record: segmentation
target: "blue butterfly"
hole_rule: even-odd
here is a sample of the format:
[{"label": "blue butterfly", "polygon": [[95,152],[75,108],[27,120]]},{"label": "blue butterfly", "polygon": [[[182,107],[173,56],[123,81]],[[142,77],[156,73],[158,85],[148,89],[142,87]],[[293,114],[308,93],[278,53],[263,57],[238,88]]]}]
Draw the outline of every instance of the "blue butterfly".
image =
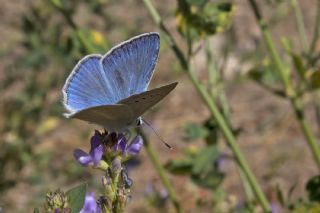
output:
[{"label": "blue butterfly", "polygon": [[111,131],[123,131],[134,125],[138,125],[142,123],[141,115],[161,100],[176,87],[177,82],[166,85],[152,90],[146,91],[153,74],[159,53],[160,43],[160,38],[158,33],[151,32],[139,35],[119,44],[114,47],[103,56],[98,54],[89,55],[80,60],[67,79],[63,88],[63,102],[65,107],[69,112],[64,115],[68,118],[75,118],[100,125]]}]

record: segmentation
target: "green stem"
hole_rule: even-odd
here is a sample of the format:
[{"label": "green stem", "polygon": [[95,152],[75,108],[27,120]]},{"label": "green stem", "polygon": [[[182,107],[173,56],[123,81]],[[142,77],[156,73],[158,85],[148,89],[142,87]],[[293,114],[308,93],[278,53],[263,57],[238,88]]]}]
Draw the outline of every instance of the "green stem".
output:
[{"label": "green stem", "polygon": [[223,116],[220,112],[215,102],[213,101],[203,85],[201,85],[193,71],[189,65],[188,75],[193,84],[204,101],[207,105],[212,115],[219,126],[225,138],[235,157],[240,168],[241,168],[257,198],[263,208],[265,212],[270,212],[270,208],[267,200],[258,183],[247,162],[241,152],[236,142],[235,137],[230,129]]},{"label": "green stem", "polygon": [[319,37],[320,29],[320,1],[318,0],[317,3],[317,11],[315,23],[315,27],[313,35],[311,45],[310,43],[309,53],[309,57],[311,57],[311,55],[312,55],[314,51]]},{"label": "green stem", "polygon": [[257,4],[255,0],[248,0],[251,5],[257,21],[259,25],[261,30],[268,49],[271,55],[271,57],[275,65],[276,70],[280,75],[282,79],[286,92],[286,96],[289,97],[292,107],[295,112],[299,124],[302,129],[309,146],[313,155],[315,162],[320,170],[320,152],[315,137],[312,132],[310,127],[304,116],[301,101],[299,95],[295,91],[290,79],[289,73],[287,68],[285,68],[277,51],[271,36],[268,30],[268,27],[266,23],[263,19]]},{"label": "green stem", "polygon": [[302,106],[301,101],[297,96],[295,96],[290,99],[295,112],[297,118],[305,136],[307,140],[309,146],[312,152],[312,154],[317,165],[320,170],[320,150],[316,140],[306,119],[304,115]]},{"label": "green stem", "polygon": [[225,91],[221,88],[223,88],[223,85],[219,86],[223,81],[223,77],[219,71],[215,62],[213,55],[212,44],[211,46],[209,38],[205,38],[205,46],[207,62],[208,82],[208,88],[209,92],[213,99],[217,98],[219,101],[224,116],[227,121],[228,124],[230,124],[230,114],[229,105],[227,101]]},{"label": "green stem", "polygon": [[225,137],[227,142],[233,153],[236,159],[239,166],[242,170],[256,195],[257,199],[260,203],[265,212],[270,212],[270,208],[268,202],[259,185],[255,177],[250,169],[237,144],[234,136],[232,132],[225,121],[223,116],[220,112],[216,104],[210,96],[206,89],[198,80],[192,68],[185,58],[181,51],[176,44],[172,36],[163,23],[159,15],[156,10],[153,6],[150,0],[143,0],[150,14],[155,22],[163,32],[167,41],[172,48],[176,55],[181,65],[186,71],[188,76],[194,85],[204,101],[207,105],[213,117],[216,121]]},{"label": "green stem", "polygon": [[243,187],[245,193],[246,199],[246,200],[250,201],[248,203],[248,209],[249,207],[248,211],[250,212],[254,212],[253,202],[251,201],[254,201],[254,195],[249,183],[245,177],[244,173],[239,169],[238,168],[239,174],[239,175],[242,181]]},{"label": "green stem", "polygon": [[219,78],[219,74],[214,62],[213,55],[212,46],[208,37],[205,40],[205,46],[207,63],[208,77],[208,85],[210,93],[214,96],[214,84],[215,86],[218,82]]},{"label": "green stem", "polygon": [[165,39],[168,44],[174,52],[180,63],[183,69],[187,70],[188,64],[187,60],[185,58],[183,53],[177,45],[175,41],[171,35],[169,31],[163,23],[161,18],[160,16],[154,7],[150,0],[143,0],[144,3],[147,9],[154,21],[162,31],[164,34]]},{"label": "green stem", "polygon": [[73,29],[75,33],[78,38],[79,42],[83,45],[84,48],[87,53],[91,53],[95,52],[95,50],[87,41],[87,39],[79,29],[75,22],[73,20],[70,11],[65,10],[65,9],[60,7],[56,7],[58,11],[62,14],[66,21],[69,26]]},{"label": "green stem", "polygon": [[110,210],[105,206],[103,206],[101,210],[102,210],[102,213],[112,213],[111,210]]},{"label": "green stem", "polygon": [[306,54],[308,50],[307,43],[307,39],[305,26],[303,17],[300,9],[299,2],[296,0],[291,0],[291,3],[293,8],[295,12],[295,15],[298,29],[299,33],[300,42],[303,50]]},{"label": "green stem", "polygon": [[170,200],[171,200],[176,210],[176,212],[181,213],[184,211],[181,208],[180,204],[177,199],[176,195],[170,182],[165,173],[165,171],[163,167],[159,161],[152,146],[149,142],[149,141],[144,132],[140,129],[137,131],[140,133],[138,134],[142,136],[144,142],[144,146],[146,150],[147,154],[156,170],[157,171],[162,183],[168,192]]},{"label": "green stem", "polygon": [[250,185],[246,179],[245,176],[241,170],[237,170],[239,171],[239,175],[242,180],[243,184],[244,191],[246,196],[246,199],[249,201],[253,201],[254,199],[254,195],[250,186]]}]

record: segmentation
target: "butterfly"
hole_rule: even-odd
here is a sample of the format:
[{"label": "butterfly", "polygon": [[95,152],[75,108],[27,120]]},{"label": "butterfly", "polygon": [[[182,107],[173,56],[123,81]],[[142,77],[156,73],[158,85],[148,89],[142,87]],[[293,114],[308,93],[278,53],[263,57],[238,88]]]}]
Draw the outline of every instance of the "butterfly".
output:
[{"label": "butterfly", "polygon": [[136,125],[140,125],[142,121],[141,115],[156,104],[171,92],[176,87],[177,82],[146,91],[151,79],[158,59],[160,44],[160,39],[159,34],[155,32],[151,32],[136,36],[115,46],[104,55],[92,54],[85,57],[78,62],[67,79],[63,88],[63,103],[68,112],[64,114],[67,118],[74,118],[100,125],[110,131],[114,131],[118,132],[126,130],[130,127]]}]

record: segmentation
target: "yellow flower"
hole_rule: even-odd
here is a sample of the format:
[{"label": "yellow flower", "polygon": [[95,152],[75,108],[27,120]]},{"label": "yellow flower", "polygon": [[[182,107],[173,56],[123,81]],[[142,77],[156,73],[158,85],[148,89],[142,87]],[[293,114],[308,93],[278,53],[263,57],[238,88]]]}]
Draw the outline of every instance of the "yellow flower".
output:
[{"label": "yellow flower", "polygon": [[39,134],[45,134],[45,133],[50,131],[56,128],[59,124],[59,120],[57,118],[53,117],[49,117],[42,122],[40,124],[38,127],[37,132]]},{"label": "yellow flower", "polygon": [[102,44],[103,42],[103,37],[101,33],[97,31],[93,30],[94,31],[91,31],[92,36],[96,44]]}]

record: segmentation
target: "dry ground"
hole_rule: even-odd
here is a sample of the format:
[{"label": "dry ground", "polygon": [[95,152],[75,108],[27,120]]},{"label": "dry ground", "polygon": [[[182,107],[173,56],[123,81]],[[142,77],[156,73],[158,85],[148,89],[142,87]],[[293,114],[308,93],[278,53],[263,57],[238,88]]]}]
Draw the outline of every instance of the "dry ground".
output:
[{"label": "dry ground", "polygon": [[[254,172],[270,199],[274,199],[275,188],[278,183],[285,191],[292,185],[297,183],[297,189],[293,195],[297,196],[301,192],[306,181],[312,176],[317,174],[316,166],[311,159],[311,155],[288,102],[274,96],[247,79],[227,87],[227,95],[232,109],[232,122],[235,127],[241,127],[242,131],[238,139],[239,145]],[[173,55],[167,50],[164,54],[160,54],[159,64],[151,86],[157,86],[175,80],[180,81],[177,89],[160,103],[160,107],[146,116],[151,121],[163,138],[176,148],[172,151],[168,151],[150,131],[150,138],[162,162],[180,157],[186,145],[182,139],[183,133],[183,125],[189,122],[202,122],[208,117],[209,113],[188,79],[183,76],[173,77],[171,70],[167,69],[168,61],[173,61]],[[89,136],[79,137],[81,131],[92,131],[93,127],[78,121],[68,121],[61,118],[60,125],[45,138],[38,150],[55,149],[54,160],[50,166],[57,168],[63,167],[63,162],[72,159],[72,150],[76,147],[87,149]],[[251,51],[254,46],[251,38],[259,38],[260,34],[253,20],[252,15],[244,1],[238,1],[238,5],[235,22],[239,40],[239,52],[233,55],[228,72],[232,73],[245,69],[237,60],[237,55]],[[144,197],[147,183],[152,182],[160,187],[160,181],[151,163],[147,157],[144,150],[139,156],[141,164],[129,173],[134,182],[132,192],[133,198],[127,212],[143,212],[145,204]],[[0,11],[3,15],[0,24],[1,35],[0,36],[2,48],[14,48],[13,43],[19,39],[19,30],[17,26],[19,14],[24,10],[23,3],[16,0],[12,0],[0,6]],[[22,182],[15,187],[0,196],[0,206],[8,206],[7,212],[30,212],[33,204],[32,200],[39,192],[39,188]],[[189,178],[169,176],[172,182],[180,200],[187,212],[196,212],[194,205],[194,194],[205,196],[209,193],[198,189],[187,180]],[[224,184],[226,191],[231,195],[237,195],[240,201],[243,197],[243,192],[237,171],[232,161],[226,161],[222,168],[227,174]],[[122,1],[122,5],[112,8],[116,16],[129,23],[132,17],[140,15],[138,19],[147,19],[147,13],[132,1]],[[292,35],[295,39],[295,26],[291,19],[285,18],[283,26],[275,25],[274,34],[277,39],[284,34]],[[165,4],[156,2],[170,28],[174,30],[174,21],[172,15],[173,8],[166,10]],[[306,23],[312,23],[313,10],[309,10],[314,1],[302,1]],[[315,132],[318,128],[315,123],[313,109],[309,107],[307,111],[308,118],[313,124]],[[51,180],[46,187],[59,187],[63,180],[57,178]],[[148,25],[144,26],[142,31],[149,31],[156,30],[151,21],[147,21]],[[201,78],[205,79],[201,58],[197,61]],[[214,44],[217,50],[224,38],[217,38]],[[3,69],[4,65],[9,58],[1,58],[0,69]],[[221,140],[221,145],[224,153],[231,153]],[[115,42],[119,42],[116,31],[111,33]],[[63,187],[67,188],[71,186],[64,183]],[[1,119],[5,119],[5,115],[1,115]],[[127,8],[132,8],[128,14]],[[0,70],[1,76],[4,70]],[[99,178],[98,172],[95,177]],[[202,142],[198,142],[199,147]],[[24,174],[28,174],[27,170]]]}]

